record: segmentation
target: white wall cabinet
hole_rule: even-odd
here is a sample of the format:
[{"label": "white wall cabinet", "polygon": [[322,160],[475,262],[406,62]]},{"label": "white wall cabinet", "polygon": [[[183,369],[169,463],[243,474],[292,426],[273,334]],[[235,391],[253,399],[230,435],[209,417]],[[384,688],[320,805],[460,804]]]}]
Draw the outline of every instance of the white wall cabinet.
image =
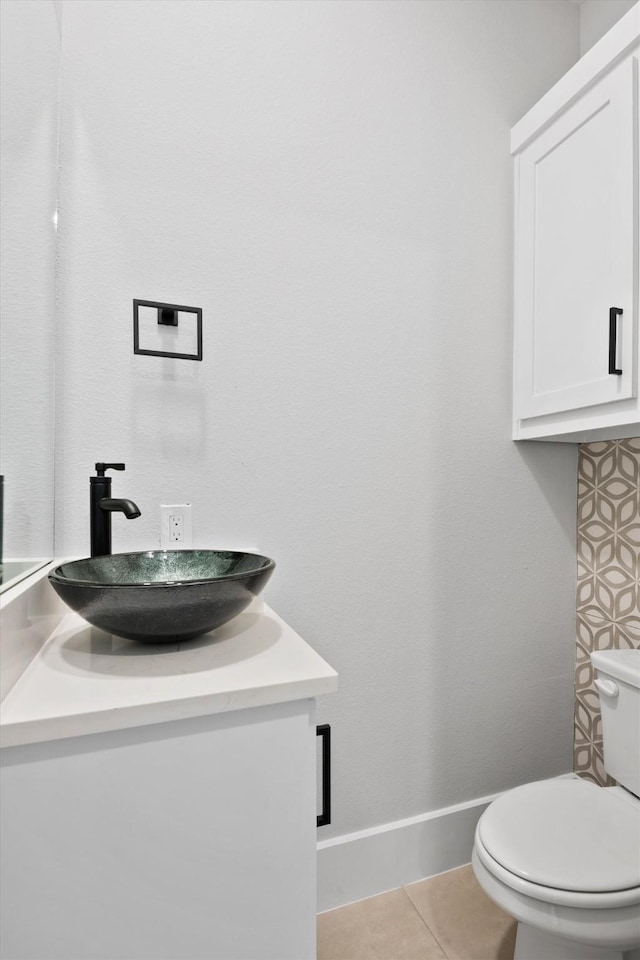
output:
[{"label": "white wall cabinet", "polygon": [[3,957],[13,960],[93,960],[313,960],[315,956],[316,890],[316,771],[315,700],[305,700],[3,749],[2,782]]},{"label": "white wall cabinet", "polygon": [[516,222],[514,368],[514,438],[576,440],[631,436],[640,433],[640,410],[638,399],[638,68],[640,7],[633,8],[512,130],[512,151],[515,157]]}]

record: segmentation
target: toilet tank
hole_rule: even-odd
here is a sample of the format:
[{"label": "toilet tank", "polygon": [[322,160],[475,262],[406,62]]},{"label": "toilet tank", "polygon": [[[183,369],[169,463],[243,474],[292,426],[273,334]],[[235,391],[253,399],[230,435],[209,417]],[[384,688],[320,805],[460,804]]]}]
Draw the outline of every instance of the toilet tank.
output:
[{"label": "toilet tank", "polygon": [[606,771],[623,787],[640,797],[640,650],[607,650],[592,652],[591,660],[597,674],[595,683],[599,693],[602,718],[604,761]]}]

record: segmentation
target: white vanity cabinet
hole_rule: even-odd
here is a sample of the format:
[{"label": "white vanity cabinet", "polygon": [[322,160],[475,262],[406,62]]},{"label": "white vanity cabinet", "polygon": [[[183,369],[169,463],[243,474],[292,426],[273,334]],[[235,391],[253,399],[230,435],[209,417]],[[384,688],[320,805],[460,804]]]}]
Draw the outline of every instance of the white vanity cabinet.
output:
[{"label": "white vanity cabinet", "polygon": [[138,644],[96,630],[74,613],[65,614],[0,703],[0,888],[2,892],[0,951],[1,960],[314,960],[316,953],[316,906],[317,776],[316,697],[337,690],[337,673],[259,597],[250,608],[211,634],[189,642],[174,644]]},{"label": "white vanity cabinet", "polygon": [[2,892],[3,906],[2,955],[5,960],[166,960],[313,960],[315,953],[316,889],[315,870],[316,821],[314,700],[308,700],[3,749],[2,790]]},{"label": "white vanity cabinet", "polygon": [[640,7],[633,8],[511,131],[515,167],[514,438],[576,440],[632,436],[640,433],[640,407],[638,401],[638,78]]}]

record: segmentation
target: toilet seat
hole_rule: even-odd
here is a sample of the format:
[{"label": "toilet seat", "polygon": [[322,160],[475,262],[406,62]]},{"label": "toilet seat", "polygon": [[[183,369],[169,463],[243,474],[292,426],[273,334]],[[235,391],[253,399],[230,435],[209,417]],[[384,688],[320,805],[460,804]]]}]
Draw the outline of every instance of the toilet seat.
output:
[{"label": "toilet seat", "polygon": [[[635,917],[637,908],[640,903],[640,886],[606,893],[588,893],[545,886],[522,878],[504,868],[486,849],[482,843],[477,828],[474,845],[474,854],[490,875],[517,895],[548,905],[563,908],[572,908],[576,910],[612,910],[633,907]],[[503,903],[504,909],[516,915],[515,911]]]},{"label": "toilet seat", "polygon": [[480,819],[476,836],[479,857],[487,868],[511,887],[538,899],[575,906],[596,907],[596,901],[602,901],[602,907],[640,903],[640,806],[626,802],[616,791],[600,787],[579,778],[536,782],[511,790],[494,801]]},{"label": "toilet seat", "polygon": [[[583,957],[588,951],[583,952],[580,945],[587,945],[589,950],[598,949],[623,951],[636,949],[640,943],[640,918],[639,914],[640,890],[630,890],[604,894],[556,890],[534,884],[510,874],[488,855],[483,848],[476,832],[476,839],[472,855],[473,868],[476,878],[488,896],[506,912],[515,918],[519,924],[528,927],[533,935],[538,931],[577,946],[579,956]],[[529,952],[529,956],[545,957],[545,950],[540,948],[539,952]],[[555,957],[566,955],[562,950],[551,955]],[[577,954],[572,946],[571,958]]]}]

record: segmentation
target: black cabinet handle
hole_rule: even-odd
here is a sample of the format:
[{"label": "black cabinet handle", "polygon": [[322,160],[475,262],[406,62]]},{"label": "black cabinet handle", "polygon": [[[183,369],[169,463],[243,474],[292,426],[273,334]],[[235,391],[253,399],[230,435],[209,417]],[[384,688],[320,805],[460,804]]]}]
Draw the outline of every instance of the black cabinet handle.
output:
[{"label": "black cabinet handle", "polygon": [[622,316],[623,312],[622,308],[611,307],[609,311],[609,361],[608,374],[621,375],[623,371],[616,367],[617,339],[617,317]]},{"label": "black cabinet handle", "polygon": [[329,724],[323,724],[316,727],[316,735],[322,737],[322,810],[321,814],[317,816],[317,827],[328,825],[331,823],[331,729]]}]

